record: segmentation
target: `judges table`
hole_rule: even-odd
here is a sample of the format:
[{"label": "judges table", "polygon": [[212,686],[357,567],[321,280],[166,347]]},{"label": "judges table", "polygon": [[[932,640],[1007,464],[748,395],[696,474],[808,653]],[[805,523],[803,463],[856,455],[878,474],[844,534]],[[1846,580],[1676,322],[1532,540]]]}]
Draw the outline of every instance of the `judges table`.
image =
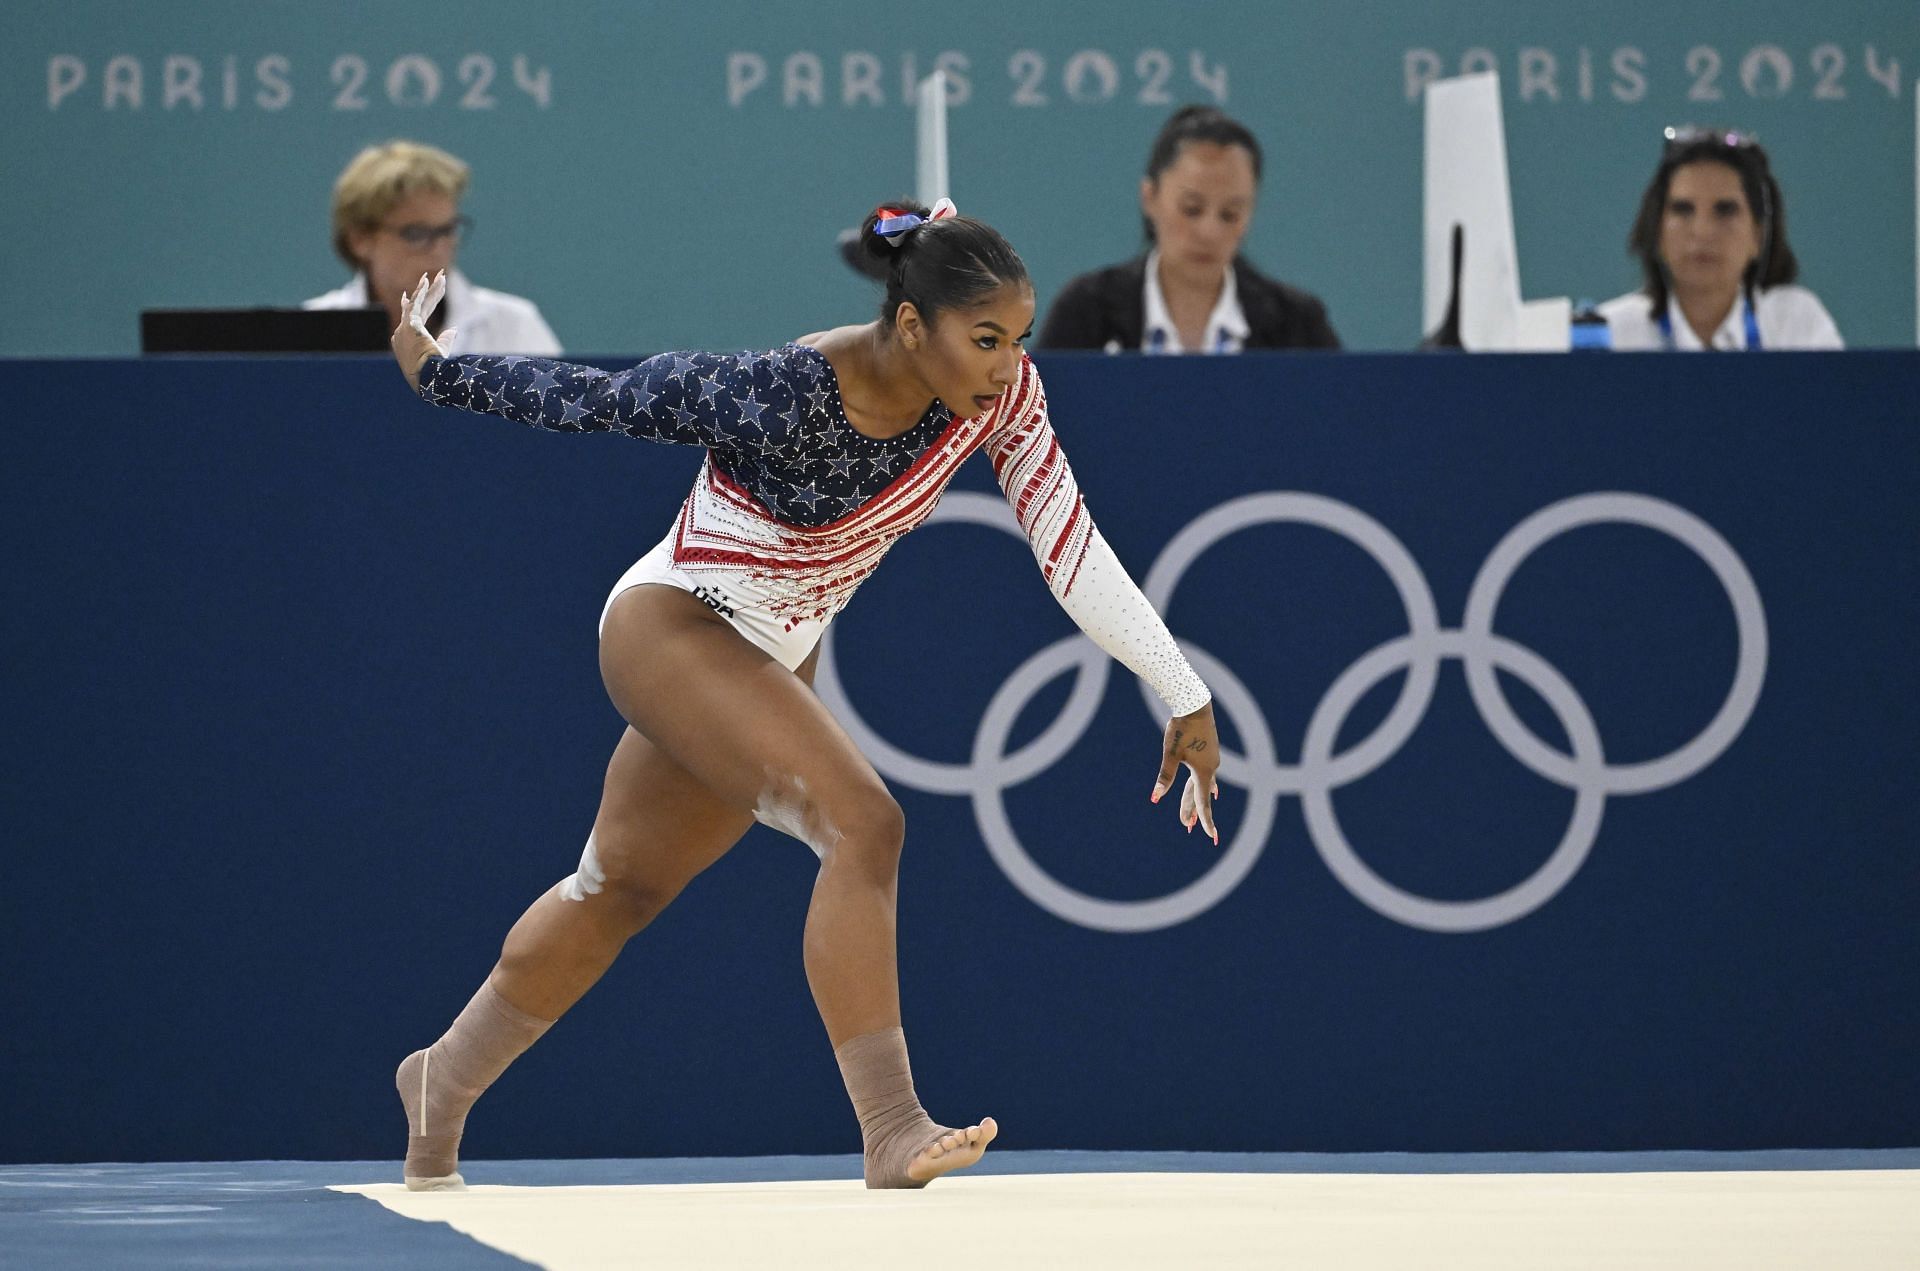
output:
[{"label": "judges table", "polygon": [[[1911,1146],[1920,1141],[1920,816],[1918,812],[1920,353],[1746,357],[1269,355],[1217,360],[1041,356],[1054,422],[1097,523],[1211,683],[1226,750],[1218,848],[1147,798],[1159,762],[1160,706],[1081,638],[1050,597],[981,457],[834,624],[819,686],[907,811],[899,925],[905,1020],[920,1088],[936,1118],[999,1117],[1010,1147],[1406,1151]],[[668,529],[700,454],[619,437],[554,435],[418,402],[384,361],[356,359],[0,362],[6,574],[0,961],[8,968],[0,1161],[381,1158],[401,1148],[393,1064],[437,1035],[475,989],[523,906],[574,868],[621,723],[599,686],[594,629],[608,586]],[[640,938],[596,990],[499,1083],[472,1123],[468,1153],[487,1158],[855,1151],[858,1137],[801,971],[800,935],[816,860],[797,842],[758,827]]]}]

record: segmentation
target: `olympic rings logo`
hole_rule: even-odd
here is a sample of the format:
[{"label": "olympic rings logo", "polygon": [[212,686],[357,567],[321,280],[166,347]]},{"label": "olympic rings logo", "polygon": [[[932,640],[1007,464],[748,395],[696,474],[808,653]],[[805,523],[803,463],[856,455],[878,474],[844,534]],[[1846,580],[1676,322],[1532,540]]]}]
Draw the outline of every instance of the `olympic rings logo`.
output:
[{"label": "olympic rings logo", "polygon": [[[1307,724],[1296,763],[1281,762],[1261,706],[1225,665],[1186,640],[1183,649],[1244,741],[1245,753],[1223,752],[1219,778],[1246,790],[1245,810],[1225,852],[1204,875],[1168,896],[1123,902],[1089,895],[1056,881],[1027,854],[1008,819],[1002,792],[1050,768],[1084,736],[1105,692],[1113,662],[1081,633],[1042,648],[1014,671],[988,702],[967,764],[940,763],[906,753],[879,736],[852,707],[835,668],[832,629],[822,638],[816,690],[881,773],[917,790],[970,797],[988,851],[1010,880],[1035,903],[1071,923],[1112,932],[1149,932],[1193,919],[1230,894],[1251,870],[1265,846],[1281,795],[1298,796],[1312,843],[1340,884],[1376,912],[1413,928],[1452,933],[1484,931],[1515,921],[1544,905],[1572,880],[1596,842],[1607,796],[1645,793],[1682,782],[1711,764],[1740,734],[1757,704],[1766,670],[1768,635],[1761,599],[1747,568],[1724,538],[1703,520],[1671,503],[1634,493],[1589,493],[1551,504],[1523,520],[1497,544],[1473,580],[1459,628],[1442,628],[1425,576],[1405,547],[1380,523],[1349,505],[1307,492],[1267,492],[1234,499],[1200,516],[1176,534],[1147,573],[1142,591],[1164,614],[1182,577],[1204,551],[1235,531],[1270,523],[1301,523],[1339,534],[1367,552],[1389,576],[1404,609],[1409,630],[1367,652],[1333,680]],[[1738,649],[1732,685],[1719,711],[1692,740],[1663,756],[1635,763],[1608,763],[1594,719],[1571,683],[1539,655],[1492,631],[1504,588],[1528,556],[1548,541],[1575,528],[1604,523],[1636,524],[1670,535],[1705,561],[1725,591],[1737,622]],[[1400,889],[1370,868],[1346,838],[1335,810],[1333,792],[1378,770],[1406,742],[1428,711],[1443,660],[1461,662],[1474,706],[1500,744],[1529,770],[1575,793],[1573,814],[1556,848],[1531,876],[1504,892],[1474,900],[1441,900]],[[1076,675],[1063,711],[1039,735],[1012,754],[1005,749],[1017,717],[1036,692],[1067,669]],[[1333,748],[1350,711],[1368,690],[1401,669],[1406,677],[1393,708],[1369,736],[1338,754]],[[1534,734],[1509,705],[1495,671],[1513,674],[1547,702],[1570,741],[1564,754]],[[1004,500],[983,494],[950,491],[930,519],[997,527],[1026,542]],[[1165,710],[1144,681],[1138,686],[1157,731]]]}]

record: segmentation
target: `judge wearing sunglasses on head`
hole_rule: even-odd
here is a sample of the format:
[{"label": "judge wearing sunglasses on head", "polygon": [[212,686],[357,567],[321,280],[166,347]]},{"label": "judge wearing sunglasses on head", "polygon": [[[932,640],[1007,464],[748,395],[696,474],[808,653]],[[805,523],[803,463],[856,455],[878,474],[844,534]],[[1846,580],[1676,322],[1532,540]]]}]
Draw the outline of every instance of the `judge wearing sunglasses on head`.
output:
[{"label": "judge wearing sunglasses on head", "polygon": [[1765,152],[1748,133],[1687,127],[1668,127],[1661,161],[1644,194],[1629,237],[1629,252],[1642,264],[1643,288],[1601,305],[1612,347],[1618,351],[1749,351],[1791,349],[1841,349],[1844,345],[1835,323],[1813,291],[1797,285],[1798,263],[1788,242],[1782,194]]},{"label": "judge wearing sunglasses on head", "polygon": [[459,353],[555,356],[564,350],[532,301],[474,285],[453,266],[457,250],[472,222],[458,210],[471,178],[468,164],[437,148],[407,141],[393,141],[365,149],[351,161],[335,183],[332,208],[332,240],[336,252],[356,274],[346,285],[303,303],[309,310],[383,306],[393,326],[398,326],[401,296],[422,276],[447,271],[445,303],[432,324],[438,329],[456,328]]}]

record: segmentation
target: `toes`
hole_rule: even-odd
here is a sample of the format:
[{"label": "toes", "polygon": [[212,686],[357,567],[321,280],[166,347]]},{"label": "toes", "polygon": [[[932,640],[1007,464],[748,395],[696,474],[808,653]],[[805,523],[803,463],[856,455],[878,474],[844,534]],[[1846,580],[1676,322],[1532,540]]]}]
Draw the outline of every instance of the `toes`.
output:
[{"label": "toes", "polygon": [[945,1130],[934,1140],[926,1144],[908,1168],[908,1177],[917,1183],[924,1183],[954,1170],[966,1168],[980,1160],[997,1133],[998,1127],[992,1118],[983,1118],[982,1122],[962,1128]]},{"label": "toes", "polygon": [[956,1154],[962,1153],[981,1144],[981,1126],[972,1126],[964,1129],[947,1131],[923,1148],[923,1155],[930,1161],[937,1161]]}]

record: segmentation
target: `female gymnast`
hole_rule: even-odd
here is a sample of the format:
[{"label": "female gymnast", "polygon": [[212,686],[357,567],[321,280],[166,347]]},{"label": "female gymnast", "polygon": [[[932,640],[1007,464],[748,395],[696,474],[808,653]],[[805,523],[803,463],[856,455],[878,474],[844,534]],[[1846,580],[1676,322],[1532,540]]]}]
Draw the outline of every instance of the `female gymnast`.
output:
[{"label": "female gymnast", "polygon": [[617,581],[601,615],[599,658],[606,689],[628,725],[610,760],[599,810],[576,872],[547,890],[514,925],[491,974],[442,1038],[401,1062],[396,1079],[411,1131],[403,1175],[412,1190],[462,1188],[456,1153],[468,1111],[482,1092],[604,973],[623,947],[758,820],[805,842],[821,858],[804,929],[804,969],[861,1127],[868,1188],[915,1187],[979,1160],[998,1130],[991,1117],[957,1130],[934,1124],[917,1100],[900,1023],[895,938],[896,879],[904,832],[902,812],[872,767],[810,689],[819,636],[895,541],[928,516],[951,475],[972,452],[985,449],[1058,603],[1101,647],[1151,683],[1172,712],[1151,800],[1158,803],[1186,764],[1180,819],[1211,834],[1219,752],[1209,693],[1090,520],[1049,422],[1042,385],[1025,351],[1035,300],[1024,263],[999,233],[942,202],[932,211],[909,203],[876,209],[862,225],[866,250],[887,263],[887,292],[878,321],[820,332],[766,353],[663,353],[619,374],[535,357],[450,356],[451,331],[436,341],[426,326],[446,283],[422,275],[391,342],[402,372],[426,400],[565,432],[609,431],[707,448],[706,459],[670,533]]}]

